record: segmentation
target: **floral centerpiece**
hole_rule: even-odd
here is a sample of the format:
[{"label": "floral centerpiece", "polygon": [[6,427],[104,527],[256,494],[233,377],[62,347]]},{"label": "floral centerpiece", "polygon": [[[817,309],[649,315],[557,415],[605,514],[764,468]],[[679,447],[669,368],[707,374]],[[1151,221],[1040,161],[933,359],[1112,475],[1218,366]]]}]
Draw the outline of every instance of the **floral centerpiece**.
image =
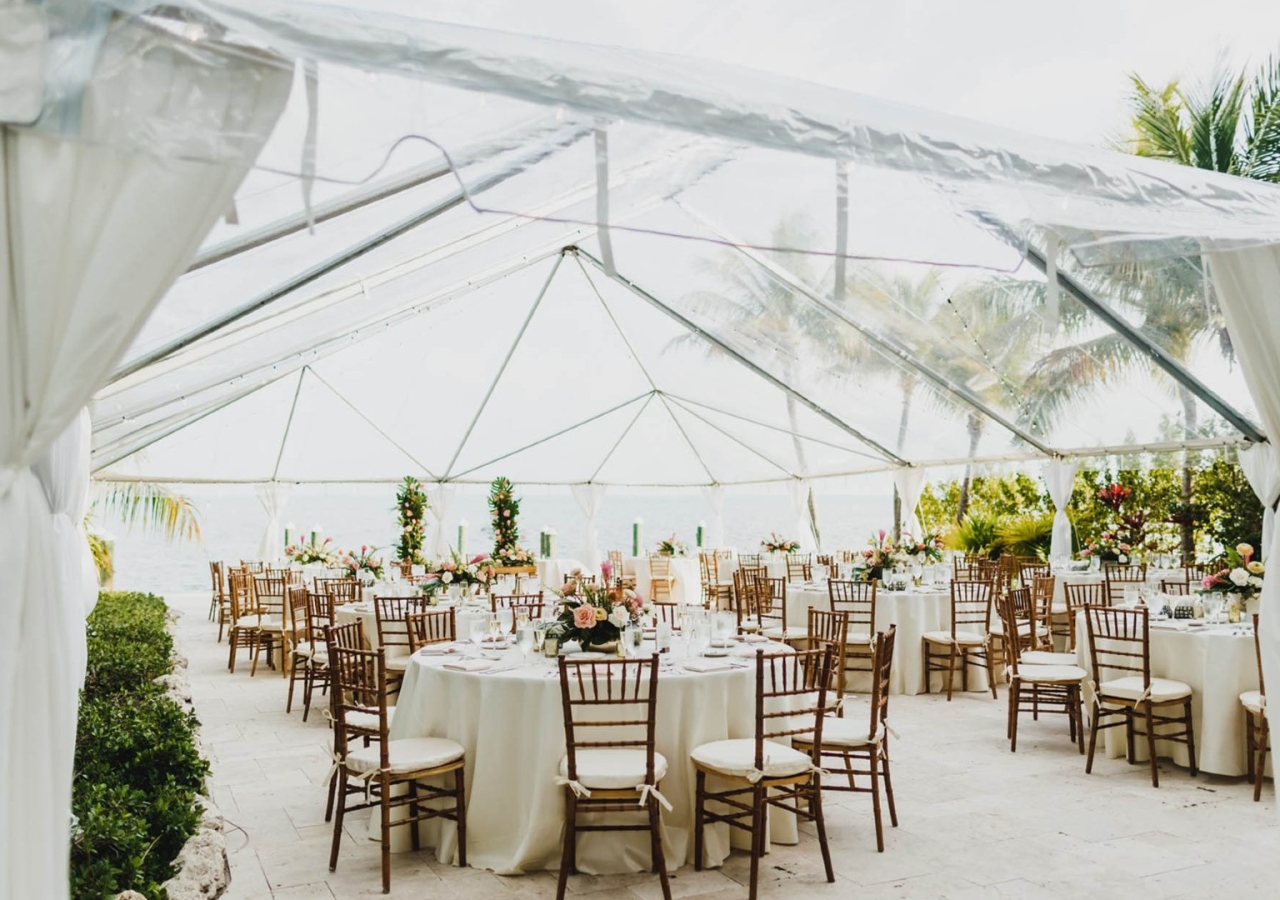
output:
[{"label": "floral centerpiece", "polygon": [[519,547],[500,553],[495,553],[492,558],[493,562],[496,566],[510,568],[529,568],[536,567],[537,563],[536,555],[532,551]]},{"label": "floral centerpiece", "polygon": [[285,553],[292,563],[299,565],[313,565],[336,566],[339,560],[337,552],[331,547],[332,539],[327,537],[322,540],[310,539],[289,545],[285,549]]},{"label": "floral centerpiece", "polygon": [[1203,579],[1201,585],[1204,592],[1228,595],[1226,599],[1236,601],[1233,620],[1238,619],[1239,613],[1246,603],[1261,593],[1266,566],[1260,561],[1253,560],[1254,548],[1245,542],[1232,549],[1228,548],[1215,566],[1217,570]]},{"label": "floral centerpiece", "polygon": [[918,540],[909,534],[904,533],[898,545],[900,551],[915,562],[921,565],[940,562],[943,558],[944,545],[941,536],[935,533],[928,533]]},{"label": "floral centerpiece", "polygon": [[761,541],[761,545],[766,552],[775,553],[793,553],[799,551],[800,545],[798,542],[781,537],[776,533],[771,532],[769,538]]},{"label": "floral centerpiece", "polygon": [[659,555],[683,557],[687,555],[687,547],[681,542],[677,540],[674,533],[669,538],[661,540],[657,543],[657,547]]},{"label": "floral centerpiece", "polygon": [[427,576],[422,587],[423,592],[430,596],[456,585],[466,588],[473,586],[486,587],[491,584],[496,574],[492,559],[482,554],[468,560],[463,558],[455,551],[451,551],[451,555],[428,566]]},{"label": "floral centerpiece", "polygon": [[884,570],[905,561],[905,556],[902,550],[885,530],[881,529],[868,540],[868,548],[860,551],[860,559],[855,561],[855,566],[861,570],[863,580],[883,579]]},{"label": "floral centerpiece", "polygon": [[492,558],[495,564],[502,567],[536,567],[536,558],[533,553],[519,546],[518,518],[520,507],[520,500],[514,496],[514,485],[507,477],[499,476],[493,480],[487,503],[491,512],[494,543]]},{"label": "floral centerpiece", "polygon": [[650,610],[644,599],[633,590],[610,588],[590,584],[570,583],[559,594],[559,610],[554,628],[561,642],[576,640],[584,647],[605,645],[618,640],[623,628],[637,623]]},{"label": "floral centerpiece", "polygon": [[362,544],[359,550],[347,550],[339,551],[337,555],[337,564],[348,571],[349,578],[359,578],[361,572],[369,572],[374,579],[381,579],[384,575],[384,566],[382,558],[374,555],[378,548]]},{"label": "floral centerpiece", "polygon": [[396,546],[398,560],[420,565],[424,562],[421,551],[424,534],[424,516],[427,509],[427,498],[420,482],[411,476],[406,476],[397,495],[397,508],[400,528]]},{"label": "floral centerpiece", "polygon": [[1097,539],[1088,541],[1079,554],[1085,558],[1097,558],[1104,562],[1113,562],[1128,563],[1132,549],[1132,545],[1127,534],[1113,531],[1103,531]]}]

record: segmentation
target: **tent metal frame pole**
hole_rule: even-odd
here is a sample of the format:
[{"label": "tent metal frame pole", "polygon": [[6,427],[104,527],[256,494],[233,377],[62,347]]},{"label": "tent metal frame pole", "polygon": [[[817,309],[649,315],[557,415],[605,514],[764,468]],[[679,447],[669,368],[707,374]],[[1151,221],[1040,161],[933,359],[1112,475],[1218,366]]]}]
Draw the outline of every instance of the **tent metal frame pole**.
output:
[{"label": "tent metal frame pole", "polygon": [[431,479],[437,478],[429,468],[392,437],[381,427],[368,416],[309,365],[306,368],[314,378],[347,407],[411,462],[418,467]]},{"label": "tent metal frame pole", "polygon": [[792,478],[804,478],[791,471],[762,452],[754,448],[739,438],[731,434],[682,402],[676,397],[661,391],[660,395],[664,402],[673,402],[686,413],[693,417],[734,443],[739,445],[768,464]]},{"label": "tent metal frame pole", "polygon": [[[1057,274],[1058,284],[1130,343],[1147,355],[1154,364],[1226,420],[1251,442],[1267,441],[1266,436],[1250,421],[1199,380],[1165,350],[1121,317],[1114,309],[1069,275],[1058,269]],[[1028,242],[1024,252],[1025,259],[1047,276],[1047,261],[1042,252]]]},{"label": "tent metal frame pole", "polygon": [[[838,428],[879,453],[887,460],[901,466],[907,466],[911,464],[864,434],[791,386],[765,370],[723,341],[703,329],[676,310],[622,274],[619,273],[609,276],[640,298],[678,323],[691,333],[703,339],[767,382],[790,396]],[[576,246],[572,251],[588,261],[600,271],[608,275],[600,260]]]},{"label": "tent metal frame pole", "polygon": [[1048,456],[1055,456],[1055,451],[1036,437],[1003,416],[969,391],[921,363],[905,348],[860,324],[841,307],[831,302],[806,285],[786,270],[738,242],[697,212],[681,205],[689,215],[732,245],[734,249],[794,290],[800,293],[853,329],[877,349],[917,372],[937,388],[956,397],[968,406],[995,422],[1026,443]]},{"label": "tent metal frame pole", "polygon": [[[630,405],[651,397],[654,392],[648,391],[600,412],[544,437],[488,460],[461,472],[449,480],[456,483],[463,477],[473,472],[514,456],[582,427],[592,422],[609,415]],[[584,482],[578,481],[566,482],[572,484],[579,484]]]},{"label": "tent metal frame pole", "polygon": [[309,365],[304,365],[299,371],[299,376],[282,436],[271,478],[272,483],[278,479],[278,474],[296,410],[301,390],[305,377],[309,370]]},{"label": "tent metal frame pole", "polygon": [[588,483],[594,483],[596,479],[648,407],[651,405],[653,398],[659,394],[656,390],[650,392],[635,414],[627,424],[589,477]]},{"label": "tent metal frame pole", "polygon": [[564,259],[563,249],[556,257],[520,328],[508,349],[484,396],[451,458],[441,478],[442,483],[448,480],[459,457],[466,445],[476,425],[483,414],[512,357],[520,345],[531,322],[554,279]]}]

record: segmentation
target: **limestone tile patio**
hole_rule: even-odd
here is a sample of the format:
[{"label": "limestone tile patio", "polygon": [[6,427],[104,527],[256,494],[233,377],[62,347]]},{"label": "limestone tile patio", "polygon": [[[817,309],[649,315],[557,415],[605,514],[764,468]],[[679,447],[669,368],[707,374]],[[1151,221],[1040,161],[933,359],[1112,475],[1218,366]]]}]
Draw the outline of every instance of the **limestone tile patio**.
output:
[{"label": "limestone tile patio", "polygon": [[[1059,715],[1022,723],[1018,753],[1010,754],[1004,736],[1005,700],[971,692],[949,703],[937,696],[893,697],[890,717],[900,737],[894,742],[894,776],[901,827],[886,830],[886,853],[876,853],[868,797],[833,795],[826,805],[837,882],[826,884],[812,827],[803,828],[799,846],[774,848],[761,867],[761,898],[951,898],[955,900],[1070,898],[1153,900],[1230,897],[1234,900],[1280,897],[1280,837],[1272,785],[1256,805],[1244,780],[1190,774],[1168,763],[1161,764],[1161,788],[1151,789],[1146,768],[1100,757],[1089,777]],[[300,709],[284,714],[286,682],[269,670],[250,678],[247,667],[226,673],[226,644],[215,643],[216,628],[205,619],[206,595],[169,597],[182,616],[177,627],[207,751],[212,761],[211,792],[225,815],[233,878],[226,900],[297,900],[381,896],[378,845],[365,837],[366,816],[349,816],[338,870],[330,874],[327,865],[331,828],[322,821],[331,741],[324,717],[317,712],[303,725]],[[442,865],[426,852],[393,854],[391,897],[443,897],[453,900],[554,897],[555,872],[513,877]],[[721,869],[696,872],[686,866],[671,878],[673,896],[685,900],[745,899],[748,857],[735,853]],[[576,876],[569,880],[570,895],[593,900],[653,900],[662,896],[655,876],[641,873],[606,877]]]}]

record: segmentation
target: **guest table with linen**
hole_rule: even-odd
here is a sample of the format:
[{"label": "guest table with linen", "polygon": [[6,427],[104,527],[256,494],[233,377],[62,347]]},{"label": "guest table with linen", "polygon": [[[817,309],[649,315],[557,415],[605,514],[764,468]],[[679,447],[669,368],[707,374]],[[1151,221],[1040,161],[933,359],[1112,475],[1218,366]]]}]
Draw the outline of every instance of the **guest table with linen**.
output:
[{"label": "guest table with linen", "polygon": [[[890,684],[891,693],[912,695],[924,693],[923,654],[923,634],[933,631],[950,630],[950,588],[936,587],[923,587],[899,591],[878,590],[875,626],[876,631],[885,631],[892,625],[897,625],[892,678]],[[788,584],[787,617],[789,627],[806,626],[809,608],[830,609],[828,587],[818,584]],[[984,691],[989,690],[985,670],[971,665],[969,675],[970,691]],[[869,691],[869,676],[859,674],[851,677],[847,683],[849,690]],[[941,676],[935,675],[933,689],[945,689]],[[957,688],[960,683],[957,669]]]},{"label": "guest table with linen", "polygon": [[[1053,573],[1055,579],[1053,605],[1053,612],[1066,612],[1065,591],[1065,584],[1103,584],[1106,578],[1102,572],[1088,571],[1068,571],[1058,570]],[[1149,569],[1146,584],[1150,590],[1160,590],[1162,580],[1177,581],[1181,582],[1186,578],[1185,571],[1181,569],[1171,570]]]},{"label": "guest table with linen", "polygon": [[[376,613],[371,603],[359,602],[335,607],[334,613],[336,624],[341,625],[359,621],[362,627],[367,647],[375,650],[381,647],[377,627]],[[457,636],[460,640],[466,640],[470,637],[472,626],[478,622],[487,626],[488,618],[482,618],[477,614],[490,612],[488,606],[464,606],[457,608],[456,620]],[[386,626],[403,632],[403,623],[393,622]]]},{"label": "guest table with linen", "polygon": [[[1186,625],[1186,620],[1150,622],[1151,677],[1181,681],[1192,688],[1192,711],[1198,767],[1201,771],[1224,776],[1241,776],[1247,772],[1244,733],[1245,714],[1238,697],[1242,692],[1258,690],[1258,669],[1252,629],[1250,625],[1212,625],[1197,627]],[[1105,744],[1099,736],[1098,756],[1123,757],[1125,753],[1124,728],[1114,728],[1104,732]],[[1083,611],[1077,618],[1079,665],[1093,676]],[[1187,747],[1176,743],[1157,741],[1157,754],[1185,767],[1188,763]],[[1136,740],[1137,760],[1147,760],[1145,739]],[[1086,681],[1086,711],[1091,700],[1091,691]]]},{"label": "guest table with linen", "polygon": [[[510,650],[487,671],[471,672],[449,668],[450,656],[415,654],[406,672],[390,734],[392,739],[433,736],[453,739],[466,747],[468,864],[506,875],[559,867],[565,808],[562,787],[555,784],[565,747],[560,686],[554,662],[538,657],[526,666],[518,650]],[[723,670],[695,673],[684,669],[679,647],[662,658],[657,708],[656,749],[668,759],[669,769],[660,789],[674,809],[662,811],[665,860],[672,871],[692,861],[695,771],[689,753],[703,743],[731,738],[748,738],[754,733],[754,660],[734,655]],[[647,833],[580,833],[577,865],[584,873],[601,874],[648,870],[651,863]],[[441,862],[453,863],[456,852],[456,829],[452,822],[424,824],[422,834]],[[718,866],[729,853],[728,826],[719,825],[706,829],[706,861]],[[774,812],[771,823],[771,840],[796,844],[798,836],[794,815]],[[408,835],[394,829],[393,847],[408,849]],[[642,654],[652,652],[652,644],[645,644]],[[788,650],[772,643],[774,653]]]},{"label": "guest table with linen", "polygon": [[559,590],[563,587],[566,577],[575,570],[582,570],[586,575],[599,574],[588,570],[586,566],[578,560],[570,558],[546,558],[537,560],[538,582],[546,590]]},{"label": "guest table with linen", "polygon": [[[671,602],[695,604],[701,602],[701,572],[698,557],[670,557],[670,572],[674,579],[670,598]],[[623,575],[633,575],[636,579],[636,592],[647,599],[653,597],[650,589],[651,575],[650,561],[648,557],[626,557],[623,562]]]}]

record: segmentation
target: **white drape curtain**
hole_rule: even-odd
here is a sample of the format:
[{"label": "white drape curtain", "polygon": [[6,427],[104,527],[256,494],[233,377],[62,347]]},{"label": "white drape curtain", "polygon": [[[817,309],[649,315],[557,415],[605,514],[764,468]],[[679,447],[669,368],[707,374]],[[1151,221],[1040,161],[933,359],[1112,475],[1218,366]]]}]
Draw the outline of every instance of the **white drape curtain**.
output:
[{"label": "white drape curtain", "polygon": [[[1206,254],[1209,268],[1237,358],[1260,418],[1262,429],[1272,442],[1280,440],[1280,317],[1276,313],[1280,300],[1280,246],[1267,246],[1250,249]],[[1280,684],[1280,589],[1280,577],[1266,577],[1262,591],[1259,636],[1264,677],[1269,684]],[[1280,536],[1274,526],[1264,555],[1274,560],[1280,552]],[[1275,452],[1271,450],[1272,477],[1261,480],[1269,484],[1275,476]]]},{"label": "white drape curtain", "polygon": [[901,502],[904,529],[917,537],[921,536],[921,530],[916,511],[926,478],[926,470],[916,467],[903,467],[894,471],[893,480]]},{"label": "white drape curtain", "polygon": [[87,408],[82,408],[77,416],[32,469],[44,489],[54,517],[53,527],[65,564],[60,569],[66,596],[80,599],[85,615],[92,611],[98,596],[98,573],[88,541],[84,523],[89,507],[89,461],[91,450],[91,418]]},{"label": "white drape curtain", "polygon": [[572,493],[586,519],[586,539],[585,564],[589,571],[594,571],[600,566],[601,558],[596,520],[603,503],[607,487],[599,484],[588,483],[571,486]]},{"label": "white drape curtain", "polygon": [[78,141],[0,127],[0,572],[0,796],[0,897],[67,898],[70,806],[77,697],[84,657],[85,565],[78,530],[88,474],[80,410],[108,377],[165,290],[181,274],[246,173],[251,158],[227,155],[218,163],[152,156],[126,149],[139,134],[181,120],[235,130],[255,156],[286,100],[289,83],[263,68],[255,93],[221,70],[194,68],[187,57],[160,50],[153,31],[114,25],[97,53],[98,66],[79,106]]},{"label": "white drape curtain", "polygon": [[1238,458],[1242,469],[1251,486],[1264,507],[1262,545],[1259,549],[1263,559],[1269,558],[1269,548],[1274,532],[1276,513],[1274,508],[1280,497],[1280,456],[1272,443],[1258,443],[1238,452]]},{"label": "white drape curtain", "polygon": [[811,530],[807,506],[808,488],[808,482],[802,479],[796,479],[787,483],[788,490],[795,524],[794,529],[794,535],[782,535],[803,544],[807,542],[803,539],[811,534]]},{"label": "white drape curtain", "polygon": [[710,548],[721,549],[728,547],[724,529],[724,489],[722,485],[717,484],[702,488],[702,492],[711,510],[710,534],[706,536]]},{"label": "white drape curtain", "polygon": [[425,488],[428,505],[428,511],[434,523],[434,530],[431,542],[431,552],[433,557],[438,558],[445,555],[449,549],[448,537],[445,532],[445,523],[454,501],[456,490],[454,486],[445,484],[436,484]]},{"label": "white drape curtain", "polygon": [[267,515],[268,521],[258,548],[258,559],[266,561],[276,561],[284,558],[284,544],[282,530],[282,519],[292,492],[292,484],[272,481],[258,486],[257,491],[258,499]]},{"label": "white drape curtain", "polygon": [[1052,528],[1050,560],[1066,559],[1072,555],[1072,527],[1066,512],[1066,508],[1070,501],[1078,466],[1078,460],[1055,459],[1046,463],[1042,469],[1042,475],[1055,508]]}]

